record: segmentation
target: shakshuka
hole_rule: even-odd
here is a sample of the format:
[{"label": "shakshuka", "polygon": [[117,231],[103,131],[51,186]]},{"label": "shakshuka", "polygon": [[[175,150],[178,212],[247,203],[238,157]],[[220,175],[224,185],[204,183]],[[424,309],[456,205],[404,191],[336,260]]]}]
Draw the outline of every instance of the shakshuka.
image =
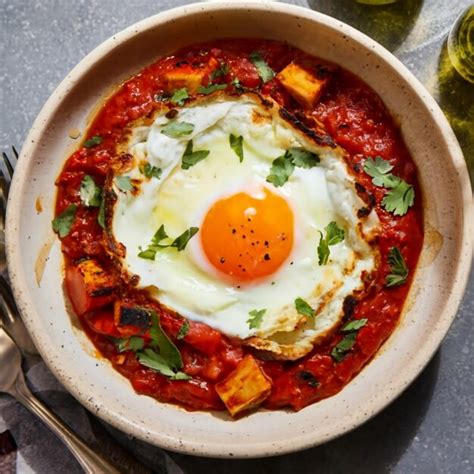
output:
[{"label": "shakshuka", "polygon": [[192,410],[227,410],[234,417],[256,408],[277,409],[289,406],[296,410],[339,392],[374,355],[398,324],[423,241],[421,197],[416,169],[393,119],[376,93],[348,71],[278,41],[230,39],[187,47],[155,62],[121,85],[101,106],[79,149],[68,158],[56,182],[58,190],[53,228],[61,240],[65,264],[65,286],[69,300],[86,333],[105,359],[131,382],[136,392]]}]

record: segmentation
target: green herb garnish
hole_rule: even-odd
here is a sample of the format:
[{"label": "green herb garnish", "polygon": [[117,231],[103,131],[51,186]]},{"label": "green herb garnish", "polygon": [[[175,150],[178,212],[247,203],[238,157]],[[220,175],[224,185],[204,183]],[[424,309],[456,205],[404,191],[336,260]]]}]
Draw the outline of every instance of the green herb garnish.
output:
[{"label": "green herb garnish", "polygon": [[266,180],[271,183],[276,187],[281,186],[286,183],[293,172],[295,167],[310,168],[317,166],[320,160],[318,155],[302,148],[293,147],[286,151],[285,154],[277,158],[272,162],[272,166],[270,170],[270,173]]},{"label": "green herb garnish", "polygon": [[218,90],[223,90],[227,88],[227,84],[210,84],[207,86],[201,86],[198,88],[198,92],[202,94],[208,95]]},{"label": "green herb garnish", "polygon": [[260,327],[263,317],[266,313],[266,309],[261,309],[263,310],[253,310],[248,313],[249,314],[249,318],[247,320],[248,325],[249,323],[249,328],[252,329]]},{"label": "green herb garnish", "polygon": [[83,146],[87,148],[91,148],[96,146],[102,143],[103,140],[101,136],[94,136],[84,142]]},{"label": "green herb garnish", "polygon": [[185,231],[172,242],[170,246],[175,248],[179,251],[180,251],[184,250],[187,245],[187,244],[192,237],[199,231],[199,228],[195,227],[191,227]]},{"label": "green herb garnish", "polygon": [[341,328],[341,332],[346,333],[345,337],[331,350],[331,355],[336,362],[342,361],[354,345],[359,330],[367,324],[368,320],[364,318],[351,321]]},{"label": "green herb garnish", "polygon": [[271,69],[267,63],[263,58],[259,52],[255,51],[250,54],[250,59],[256,67],[259,75],[263,82],[265,83],[272,79],[275,75],[275,72]]},{"label": "green herb garnish", "polygon": [[173,380],[189,380],[191,377],[181,371],[177,371],[172,368],[167,360],[159,353],[152,349],[148,348],[143,351],[137,353],[140,364],[158,372],[167,377]]},{"label": "green herb garnish", "polygon": [[144,163],[140,164],[139,169],[142,174],[147,178],[151,178],[153,177],[158,179],[161,177],[162,171],[161,169],[151,165],[148,161]]},{"label": "green herb garnish", "polygon": [[315,316],[315,310],[313,310],[311,306],[304,300],[303,299],[299,297],[294,300],[295,307],[298,313],[305,316],[312,318]]},{"label": "green herb garnish", "polygon": [[176,238],[169,244],[161,244],[162,241],[168,238],[168,236],[165,230],[163,225],[161,225],[157,232],[153,235],[152,242],[146,250],[141,250],[138,254],[138,256],[145,259],[154,260],[158,251],[167,248],[175,248],[179,251],[184,250],[187,245],[189,241],[200,229],[196,227],[192,227],[188,229]]},{"label": "green herb garnish", "polygon": [[184,154],[183,153],[181,168],[187,170],[191,167],[195,165],[200,161],[204,160],[209,155],[210,151],[206,150],[193,151],[193,143],[191,139],[187,145]]},{"label": "green herb garnish", "polygon": [[388,274],[386,278],[386,286],[389,287],[397,286],[401,285],[405,283],[408,276],[409,272],[403,257],[400,251],[397,247],[392,247],[388,255],[388,262],[390,266],[391,273]]},{"label": "green herb garnish", "polygon": [[161,133],[166,135],[172,138],[178,138],[186,136],[192,133],[194,129],[194,125],[190,123],[174,121],[172,120],[162,126]]},{"label": "green herb garnish", "polygon": [[368,319],[364,318],[360,319],[356,319],[349,322],[341,329],[342,332],[347,333],[355,331],[357,331],[366,325],[368,321]]},{"label": "green herb garnish", "polygon": [[114,341],[116,345],[118,352],[132,351],[136,352],[144,348],[144,339],[137,336],[133,336],[129,338],[119,338]]},{"label": "green herb garnish", "polygon": [[229,142],[230,146],[234,152],[235,152],[238,157],[240,162],[242,162],[244,158],[243,151],[243,136],[236,136],[230,133],[229,138]]},{"label": "green herb garnish", "polygon": [[54,231],[58,234],[60,238],[66,237],[69,233],[71,229],[74,222],[77,208],[77,205],[71,204],[60,214],[52,221],[52,227]]},{"label": "green herb garnish", "polygon": [[347,354],[347,352],[351,350],[355,342],[357,336],[357,332],[355,331],[346,335],[331,351],[331,355],[336,362],[339,362],[343,360]]},{"label": "green herb garnish", "polygon": [[170,101],[174,104],[179,106],[183,106],[185,102],[189,97],[189,96],[187,88],[180,88],[175,91],[171,97]]},{"label": "green herb garnish", "polygon": [[322,232],[319,232],[320,236],[320,239],[317,251],[318,253],[318,261],[319,265],[323,265],[327,264],[329,258],[330,252],[329,246],[335,245],[343,241],[345,237],[345,233],[343,229],[339,228],[336,223],[337,222],[332,221],[325,227],[326,235],[324,238]]},{"label": "green herb garnish", "polygon": [[102,198],[101,200],[102,193],[101,188],[97,185],[92,177],[88,175],[85,175],[82,180],[80,186],[80,194],[81,200],[84,205],[88,207],[100,207]]},{"label": "green herb garnish", "polygon": [[179,340],[183,339],[185,337],[189,330],[189,324],[188,320],[185,320],[181,326],[177,334],[176,338]]},{"label": "green herb garnish", "polygon": [[386,194],[382,201],[382,204],[387,211],[392,213],[397,216],[401,216],[406,214],[408,210],[414,203],[414,187],[401,179],[400,183]]},{"label": "green herb garnish", "polygon": [[285,154],[275,159],[272,163],[269,176],[267,176],[266,181],[272,183],[276,187],[281,186],[286,183],[293,172],[295,166],[287,154]]},{"label": "green herb garnish", "polygon": [[229,70],[229,66],[225,63],[220,63],[218,68],[217,68],[212,72],[210,76],[211,82],[220,77],[222,77],[228,74]]},{"label": "green herb garnish", "polygon": [[303,168],[311,168],[316,166],[321,161],[318,155],[303,148],[298,148],[294,147],[289,149],[288,152],[290,158],[295,166]]},{"label": "green herb garnish", "polygon": [[390,163],[379,156],[374,159],[368,158],[364,164],[364,170],[372,179],[373,184],[380,187],[384,187],[390,189],[383,199],[382,204],[385,210],[399,216],[405,215],[414,202],[414,187],[400,178],[389,172],[394,168]]},{"label": "green herb garnish", "polygon": [[117,187],[122,191],[125,192],[131,191],[135,188],[134,187],[129,176],[119,176],[115,179]]}]

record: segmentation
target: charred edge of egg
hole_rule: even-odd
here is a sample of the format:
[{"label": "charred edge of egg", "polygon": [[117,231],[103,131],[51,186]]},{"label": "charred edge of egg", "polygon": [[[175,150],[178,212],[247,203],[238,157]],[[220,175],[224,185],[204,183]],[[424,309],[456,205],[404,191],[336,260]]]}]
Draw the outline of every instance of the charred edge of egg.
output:
[{"label": "charred edge of egg", "polygon": [[[179,117],[179,110],[202,104],[211,104],[226,98],[236,102],[249,97],[272,114],[273,120],[285,122],[300,141],[313,143],[316,148],[333,150],[344,166],[350,187],[363,206],[364,202],[357,188],[353,170],[347,165],[346,152],[332,141],[317,133],[298,118],[279,106],[276,102],[257,93],[249,92],[235,96],[222,91],[217,91],[212,94],[188,100],[185,107],[175,107],[164,102],[151,116],[136,121],[128,127],[120,144],[117,148],[117,157],[116,164],[107,178],[104,193],[106,197],[106,232],[110,250],[115,257],[122,274],[128,274],[120,260],[127,254],[124,246],[116,240],[112,232],[112,224],[114,208],[117,198],[113,186],[114,177],[130,169],[137,158],[124,160],[124,155],[128,154],[128,147],[134,128],[141,126],[150,126],[157,118],[170,110],[178,109],[177,121]],[[308,329],[312,322],[305,316],[298,315],[282,332],[281,326],[275,331],[266,333],[257,331],[256,335],[243,340],[245,344],[265,353],[272,358],[290,360],[301,358],[312,350],[314,346],[323,342],[340,326],[343,318],[342,304],[331,325],[312,337],[307,337],[299,347],[284,343],[285,336],[291,333],[300,333]],[[372,248],[374,263],[371,273],[375,272],[380,262],[380,256],[376,243],[378,232],[378,219],[373,207],[369,213],[358,215],[353,229],[360,240]],[[320,301],[316,309],[316,316],[332,303],[332,299],[342,284],[341,282],[336,288],[330,288],[325,292],[321,289]],[[355,296],[364,292],[366,276],[361,279],[361,284],[346,296]],[[138,282],[138,276],[128,275],[128,281]],[[133,193],[140,193],[140,186],[138,182]],[[350,273],[350,269],[344,269],[344,275]],[[282,325],[285,322],[282,314]]]}]

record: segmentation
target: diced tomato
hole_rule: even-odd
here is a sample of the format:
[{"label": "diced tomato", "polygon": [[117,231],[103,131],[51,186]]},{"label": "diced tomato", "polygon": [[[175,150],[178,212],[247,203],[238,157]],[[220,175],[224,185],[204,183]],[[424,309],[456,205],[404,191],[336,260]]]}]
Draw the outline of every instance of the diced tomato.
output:
[{"label": "diced tomato", "polygon": [[87,323],[92,330],[97,333],[109,336],[116,337],[121,337],[121,335],[118,331],[115,325],[112,310],[109,311],[103,310],[94,313],[86,317]]},{"label": "diced tomato", "polygon": [[219,332],[202,323],[190,322],[189,330],[184,339],[185,342],[207,355],[213,355],[217,350],[221,342],[222,336]]}]

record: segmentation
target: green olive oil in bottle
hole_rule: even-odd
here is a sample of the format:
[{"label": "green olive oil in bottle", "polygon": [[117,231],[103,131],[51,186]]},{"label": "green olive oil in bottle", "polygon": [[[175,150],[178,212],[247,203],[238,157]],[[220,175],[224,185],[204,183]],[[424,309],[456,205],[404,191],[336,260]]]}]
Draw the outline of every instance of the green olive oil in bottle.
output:
[{"label": "green olive oil in bottle", "polygon": [[448,55],[453,66],[460,75],[469,82],[474,83],[474,6],[471,6],[458,17],[449,34],[447,43]]}]

